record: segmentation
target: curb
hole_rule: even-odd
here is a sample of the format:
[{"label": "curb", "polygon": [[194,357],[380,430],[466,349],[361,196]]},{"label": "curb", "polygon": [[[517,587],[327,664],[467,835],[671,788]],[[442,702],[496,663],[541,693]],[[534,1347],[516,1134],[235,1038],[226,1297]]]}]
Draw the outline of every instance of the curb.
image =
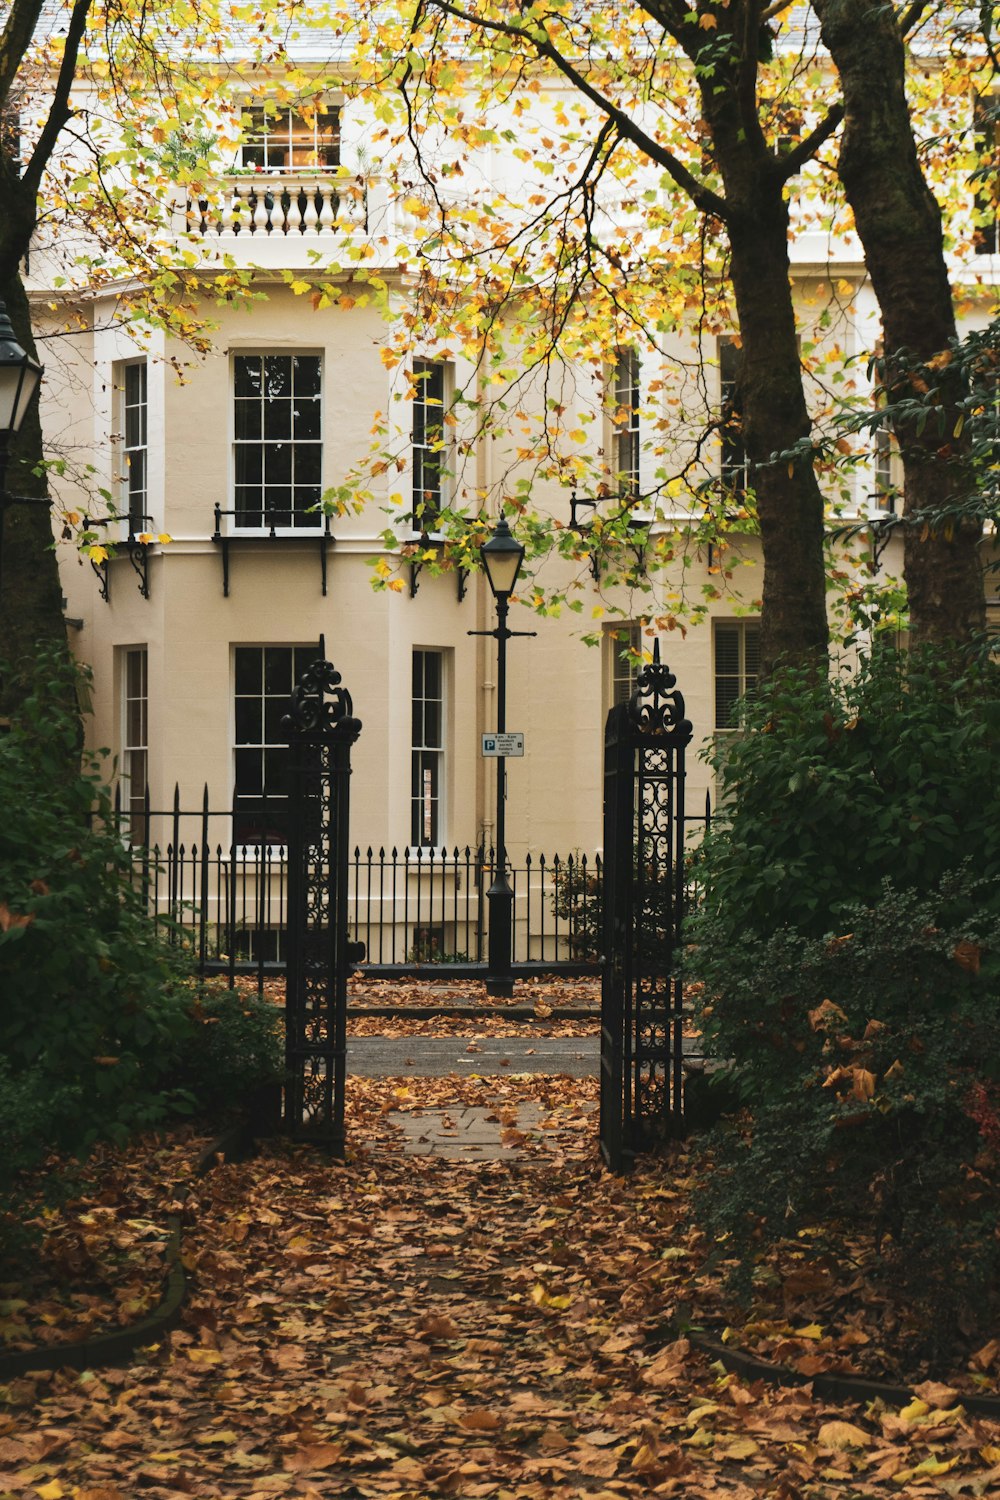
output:
[{"label": "curb", "polygon": [[[811,1376],[759,1358],[737,1348],[732,1348],[708,1334],[674,1325],[675,1336],[688,1338],[693,1347],[721,1362],[727,1370],[751,1381],[760,1380],[772,1385],[801,1387],[810,1385],[815,1395],[838,1403],[862,1404],[878,1399],[890,1406],[905,1407],[916,1398],[912,1388],[878,1380],[821,1373]],[[955,1404],[974,1414],[1000,1417],[1000,1397],[979,1396],[958,1391]]]},{"label": "curb", "polygon": [[[178,1324],[189,1289],[182,1259],[182,1237],[180,1220],[172,1215],[168,1222],[169,1239],[167,1251],[164,1295],[154,1310],[140,1321],[122,1328],[96,1333],[83,1341],[0,1354],[0,1380],[13,1379],[34,1371],[50,1371],[67,1368],[79,1371],[112,1366],[127,1362],[137,1350],[157,1342]],[[242,1124],[230,1128],[210,1143],[199,1156],[195,1169],[196,1176],[202,1177],[216,1166],[219,1156],[231,1161],[245,1158],[253,1150],[253,1139],[248,1127]]]},{"label": "curb", "polygon": [[440,1017],[499,1020],[536,1020],[540,1025],[559,1020],[600,1020],[600,1005],[553,1007],[550,1016],[539,1016],[532,1005],[515,1005],[493,1008],[484,1005],[454,1004],[443,1003],[438,1005],[349,1005],[347,1013],[348,1025],[353,1018],[414,1019],[435,1019]]}]

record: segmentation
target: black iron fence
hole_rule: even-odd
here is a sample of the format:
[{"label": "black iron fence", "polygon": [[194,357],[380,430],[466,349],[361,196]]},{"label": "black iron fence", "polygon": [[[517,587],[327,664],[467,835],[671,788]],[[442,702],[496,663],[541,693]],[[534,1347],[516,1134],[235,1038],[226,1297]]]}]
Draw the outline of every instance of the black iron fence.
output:
[{"label": "black iron fence", "polygon": [[[133,880],[142,890],[151,914],[175,942],[191,951],[202,974],[255,975],[258,986],[284,972],[288,876],[285,844],[279,841],[284,809],[280,798],[261,815],[257,826],[269,829],[268,841],[246,842],[244,809],[212,810],[206,788],[199,810],[182,809],[178,790],[169,811],[156,811],[146,799],[116,800],[115,812],[122,841],[131,849]],[[487,953],[488,890],[493,878],[494,850],[470,845],[448,849],[353,847],[349,866],[348,919],[351,938],[366,944],[366,970],[379,976],[428,976],[445,969],[454,977],[480,977]],[[507,868],[514,892],[514,962],[522,972],[598,973],[601,965],[602,857],[573,853],[564,856],[528,855]]]}]

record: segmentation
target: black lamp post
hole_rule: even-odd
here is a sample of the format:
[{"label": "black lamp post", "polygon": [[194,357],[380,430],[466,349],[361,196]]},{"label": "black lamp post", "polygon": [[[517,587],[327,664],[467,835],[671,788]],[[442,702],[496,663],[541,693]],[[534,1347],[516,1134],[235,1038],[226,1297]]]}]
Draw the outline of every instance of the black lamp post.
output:
[{"label": "black lamp post", "polygon": [[[497,787],[494,878],[488,892],[489,920],[487,994],[508,998],[513,994],[512,951],[513,925],[513,891],[508,878],[505,838],[505,809],[506,787],[505,756],[497,756]],[[536,632],[511,631],[507,625],[509,601],[519,573],[525,550],[512,534],[505,517],[501,516],[490,539],[480,549],[482,563],[496,603],[497,627],[492,631],[473,631],[468,634],[492,636],[498,644],[497,693],[497,735],[502,735],[506,729],[506,641],[515,636],[534,636]]]},{"label": "black lamp post", "polygon": [[0,298],[0,583],[2,583],[2,556],[4,523],[7,509],[14,504],[49,504],[40,497],[24,497],[11,495],[5,488],[9,438],[19,431],[27,411],[38,389],[44,368],[17,343],[4,301]]}]

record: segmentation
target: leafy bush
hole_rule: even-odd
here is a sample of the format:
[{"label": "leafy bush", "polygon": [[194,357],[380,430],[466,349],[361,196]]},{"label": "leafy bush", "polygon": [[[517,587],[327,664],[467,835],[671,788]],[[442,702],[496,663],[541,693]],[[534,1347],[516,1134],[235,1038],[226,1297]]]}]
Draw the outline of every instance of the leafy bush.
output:
[{"label": "leafy bush", "polygon": [[931,1353],[945,1346],[957,1323],[975,1313],[982,1318],[994,1300],[1000,1263],[1000,924],[983,883],[964,873],[947,878],[939,895],[925,898],[884,885],[879,902],[848,910],[843,931],[817,940],[782,927],[766,938],[751,935],[738,955],[714,949],[698,965],[717,999],[704,1010],[706,1041],[714,1055],[734,1058],[731,1075],[752,1115],[752,1127],[732,1126],[718,1146],[717,1169],[708,1180],[701,1209],[708,1227],[739,1256],[745,1281],[766,1244],[820,1224],[829,1228],[826,1240],[809,1235],[813,1250],[828,1250],[859,1234],[880,1250],[887,1290],[902,1296]]},{"label": "leafy bush", "polygon": [[281,1028],[282,1012],[269,1000],[226,989],[205,985],[192,1011],[193,1031],[191,1036],[182,1046],[176,1082],[195,1097],[200,1107],[213,1115],[225,1115],[238,1109],[260,1088],[279,1081],[284,1073]]},{"label": "leafy bush", "polygon": [[769,1243],[806,1231],[799,1245],[835,1251],[845,1236],[860,1236],[881,1258],[887,1294],[896,1297],[927,1352],[941,1352],[957,1325],[990,1308],[1000,1266],[1000,796],[996,767],[1000,710],[997,668],[980,663],[956,678],[926,654],[910,662],[884,655],[833,686],[790,676],[746,712],[750,735],[733,745],[720,774],[731,811],[712,830],[699,866],[703,905],[689,925],[691,974],[704,982],[703,1023],[708,1053],[723,1060],[745,1112],[718,1135],[716,1169],[707,1179],[699,1211],[733,1257],[746,1287]]},{"label": "leafy bush", "polygon": [[713,914],[716,936],[738,943],[747,932],[768,933],[778,919],[803,933],[824,934],[851,903],[877,899],[883,880],[928,893],[967,856],[984,879],[1000,877],[1000,778],[996,774],[1000,734],[1000,668],[990,662],[968,664],[958,676],[930,652],[905,657],[882,648],[853,675],[841,674],[833,683],[788,671],[771,690],[744,706],[743,735],[728,741],[716,764],[723,811],[707,837],[698,875],[706,908]]},{"label": "leafy bush", "polygon": [[603,882],[600,868],[588,868],[586,857],[570,857],[553,869],[554,877],[550,901],[553,914],[561,925],[561,933],[574,959],[587,960],[599,958],[603,951]]},{"label": "leafy bush", "polygon": [[[217,1095],[218,1081],[200,1066],[205,1033],[197,1023],[198,988],[183,954],[166,941],[148,916],[141,893],[132,883],[129,857],[115,829],[109,793],[97,757],[85,757],[79,774],[72,770],[79,725],[65,705],[74,697],[62,675],[74,669],[52,662],[8,735],[0,739],[0,802],[8,812],[0,824],[0,1048],[8,1078],[31,1079],[37,1096],[46,1098],[46,1118],[39,1140],[66,1151],[80,1151],[99,1135],[122,1139],[130,1130],[157,1124],[173,1110],[199,1104],[198,1089]],[[234,1090],[240,1086],[239,1062],[247,1061],[256,1077],[261,1060],[248,1041],[250,1028],[261,1023],[257,1014],[228,1056]],[[261,1031],[260,1048],[270,1047],[270,1032]]]}]

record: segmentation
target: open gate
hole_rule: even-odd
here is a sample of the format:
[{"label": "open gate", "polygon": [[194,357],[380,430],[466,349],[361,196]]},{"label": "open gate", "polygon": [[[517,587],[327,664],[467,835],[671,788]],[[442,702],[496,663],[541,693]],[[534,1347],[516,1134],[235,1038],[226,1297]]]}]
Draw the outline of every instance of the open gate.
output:
[{"label": "open gate", "polygon": [[605,735],[604,828],[604,969],[602,992],[600,1103],[600,1138],[602,1155],[613,1172],[629,1172],[638,1153],[651,1150],[683,1131],[682,983],[678,971],[685,890],[684,849],[685,751],[693,733],[675,677],[660,660],[657,641],[652,662],[641,668],[631,700],[610,710]]},{"label": "open gate", "polygon": [[293,1138],[314,1141],[338,1157],[344,1154],[347,980],[349,963],[364,955],[348,942],[349,785],[351,748],[363,726],[354,716],[351,698],[333,664],[321,657],[302,673],[281,726],[289,744],[288,851],[285,1125]]}]

